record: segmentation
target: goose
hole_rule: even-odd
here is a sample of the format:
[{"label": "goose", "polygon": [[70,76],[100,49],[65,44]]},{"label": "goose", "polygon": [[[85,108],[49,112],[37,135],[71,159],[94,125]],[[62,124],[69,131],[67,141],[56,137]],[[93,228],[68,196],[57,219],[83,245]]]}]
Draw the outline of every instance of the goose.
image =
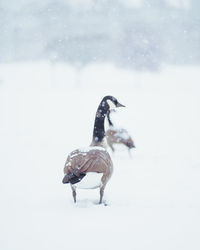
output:
[{"label": "goose", "polygon": [[135,146],[134,142],[129,134],[126,129],[120,128],[115,128],[110,118],[110,115],[111,111],[109,111],[107,115],[108,122],[109,124],[109,128],[106,132],[107,145],[108,145],[114,153],[115,150],[113,145],[116,144],[122,144],[126,146],[130,151],[131,148],[135,148]]},{"label": "goose", "polygon": [[103,203],[102,202],[105,187],[111,176],[113,171],[113,164],[110,156],[106,149],[105,131],[104,124],[105,118],[108,114],[109,110],[119,107],[125,107],[124,105],[120,104],[116,98],[112,96],[105,96],[102,100],[99,105],[96,113],[94,126],[93,131],[93,135],[91,144],[87,147],[74,150],[68,156],[64,166],[64,177],[62,181],[64,185],[65,184],[69,183],[71,186],[74,203],[76,203],[76,188],[91,189],[100,188],[100,197],[99,204]]}]

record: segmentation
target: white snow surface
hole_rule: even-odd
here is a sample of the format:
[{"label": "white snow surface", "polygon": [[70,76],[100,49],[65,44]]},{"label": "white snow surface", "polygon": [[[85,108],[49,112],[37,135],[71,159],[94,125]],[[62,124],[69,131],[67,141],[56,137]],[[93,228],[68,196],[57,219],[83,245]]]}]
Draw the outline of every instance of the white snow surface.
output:
[{"label": "white snow surface", "polygon": [[[81,82],[80,87],[75,81],[75,71],[70,65],[58,64],[53,68],[45,62],[36,63],[0,64],[0,164],[1,168],[0,183],[1,210],[0,217],[0,250],[67,250],[105,250],[109,249],[144,250],[200,250],[199,236],[200,228],[200,103],[200,67],[179,67],[165,66],[161,72],[152,73],[123,70],[108,64],[99,65],[95,64],[83,69],[80,76]],[[86,147],[91,143],[95,112],[104,95],[112,95],[127,107],[119,109],[113,117],[114,124],[128,130],[133,137],[137,147],[132,152],[132,158],[130,158],[124,146],[111,155],[114,165],[114,173],[105,190],[105,199],[109,206],[98,205],[99,190],[77,190],[77,204],[73,203],[70,185],[62,185],[64,163],[68,154],[76,148]]]}]

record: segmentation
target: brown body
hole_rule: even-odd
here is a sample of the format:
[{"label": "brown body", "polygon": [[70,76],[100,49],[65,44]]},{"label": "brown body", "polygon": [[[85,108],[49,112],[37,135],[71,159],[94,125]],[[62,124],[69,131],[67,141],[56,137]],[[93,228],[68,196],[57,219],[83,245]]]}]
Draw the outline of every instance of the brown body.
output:
[{"label": "brown body", "polygon": [[100,199],[99,203],[102,203],[102,200],[105,187],[112,174],[113,170],[113,164],[109,154],[105,149],[104,147],[100,146],[93,146],[93,143],[91,146],[83,149],[78,149],[71,152],[67,158],[64,168],[64,172],[65,176],[64,175],[63,183],[71,183],[72,192],[73,194],[74,202],[76,202],[76,183],[73,183],[73,180],[77,181],[76,180],[84,178],[87,173],[99,173],[103,174],[101,179],[101,183],[97,186],[94,188],[100,188]]},{"label": "brown body", "polygon": [[126,146],[130,149],[135,147],[134,143],[131,137],[125,129],[119,129],[112,127],[106,131],[106,137],[108,146],[111,148],[113,152],[115,151],[114,146],[114,144],[122,144]]},{"label": "brown body", "polygon": [[81,173],[86,174],[90,172],[102,173],[103,175],[101,181],[104,186],[110,178],[112,174],[113,170],[113,166],[112,161],[109,154],[104,148],[96,147],[88,147],[87,150],[82,149],[84,150],[79,149],[72,152],[68,157],[64,167],[65,181],[68,181],[72,175],[80,176]]}]

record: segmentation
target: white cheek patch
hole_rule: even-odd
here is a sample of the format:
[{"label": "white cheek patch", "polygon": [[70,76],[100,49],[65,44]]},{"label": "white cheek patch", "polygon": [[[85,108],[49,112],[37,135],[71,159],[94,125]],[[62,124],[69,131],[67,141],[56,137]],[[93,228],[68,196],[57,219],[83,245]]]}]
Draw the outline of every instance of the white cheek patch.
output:
[{"label": "white cheek patch", "polygon": [[107,101],[108,104],[110,109],[115,109],[116,107],[116,106],[112,101],[108,100]]}]

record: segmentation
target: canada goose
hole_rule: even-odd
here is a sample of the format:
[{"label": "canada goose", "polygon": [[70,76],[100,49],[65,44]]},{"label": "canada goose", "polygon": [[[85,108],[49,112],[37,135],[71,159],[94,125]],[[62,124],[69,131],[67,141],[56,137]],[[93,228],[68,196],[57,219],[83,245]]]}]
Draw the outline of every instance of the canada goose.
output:
[{"label": "canada goose", "polygon": [[116,107],[126,107],[119,103],[115,97],[109,96],[105,96],[100,103],[98,108],[96,114],[93,132],[93,136],[92,141],[89,147],[84,148],[73,151],[68,155],[64,168],[64,174],[63,183],[70,183],[71,185],[74,202],[76,202],[76,188],[91,189],[100,188],[100,197],[99,204],[103,203],[102,202],[105,187],[112,174],[113,170],[113,164],[109,154],[106,150],[106,145],[104,139],[105,135],[104,122],[109,110]]},{"label": "canada goose", "polygon": [[106,137],[108,146],[109,146],[114,153],[115,150],[113,145],[116,144],[122,144],[128,147],[129,151],[131,148],[135,148],[134,142],[133,141],[131,137],[127,131],[128,130],[126,130],[122,128],[115,128],[111,120],[110,119],[110,112],[112,111],[109,111],[107,115],[108,122],[109,124],[109,128],[106,132]]}]

